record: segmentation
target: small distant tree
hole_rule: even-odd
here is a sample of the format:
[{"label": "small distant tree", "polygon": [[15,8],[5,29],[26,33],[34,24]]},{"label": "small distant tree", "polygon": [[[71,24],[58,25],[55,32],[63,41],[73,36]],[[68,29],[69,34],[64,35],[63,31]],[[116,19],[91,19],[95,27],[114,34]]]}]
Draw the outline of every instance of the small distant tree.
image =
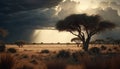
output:
[{"label": "small distant tree", "polygon": [[105,40],[103,39],[97,39],[94,41],[95,45],[98,44],[102,44],[102,46],[105,42]]},{"label": "small distant tree", "polygon": [[114,39],[114,44],[120,46],[120,39],[116,39],[115,41]]},{"label": "small distant tree", "polygon": [[72,37],[71,42],[75,42],[77,45],[77,47],[79,47],[81,43],[81,40],[80,39],[76,37],[77,38],[73,38]]},{"label": "small distant tree", "polygon": [[112,46],[116,45],[120,46],[120,39],[115,39],[111,37],[107,37],[106,39],[108,42],[109,43],[114,45]]},{"label": "small distant tree", "polygon": [[106,37],[107,43],[112,44],[113,44],[114,40],[112,37]]},{"label": "small distant tree", "polygon": [[18,40],[20,41],[16,41],[15,43],[19,48],[22,47],[23,47],[23,46],[26,42],[22,40]]},{"label": "small distant tree", "polygon": [[105,43],[104,39],[97,39],[96,38],[95,43],[100,44]]},{"label": "small distant tree", "polygon": [[110,29],[115,28],[115,24],[109,21],[106,21],[102,19],[101,18],[99,15],[91,15],[89,16],[85,14],[74,14],[72,15],[71,15],[62,20],[58,21],[56,25],[56,29],[60,31],[67,31],[78,37],[82,42],[83,43],[83,47],[84,51],[88,51],[89,43],[93,35],[97,34],[98,33],[105,31],[108,29]]}]

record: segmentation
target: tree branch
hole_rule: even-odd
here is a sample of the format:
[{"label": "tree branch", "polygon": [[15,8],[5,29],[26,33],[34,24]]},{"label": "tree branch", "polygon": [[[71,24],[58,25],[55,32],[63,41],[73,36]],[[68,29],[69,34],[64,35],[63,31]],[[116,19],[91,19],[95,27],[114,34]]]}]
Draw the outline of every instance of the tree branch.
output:
[{"label": "tree branch", "polygon": [[95,31],[90,32],[90,36],[91,36],[97,33],[98,31],[97,30]]},{"label": "tree branch", "polygon": [[82,31],[79,35],[79,36],[81,39],[81,41],[84,41],[85,40],[85,36],[83,32]]},{"label": "tree branch", "polygon": [[76,36],[78,36],[78,35],[72,32],[72,31],[68,31],[71,33]]}]

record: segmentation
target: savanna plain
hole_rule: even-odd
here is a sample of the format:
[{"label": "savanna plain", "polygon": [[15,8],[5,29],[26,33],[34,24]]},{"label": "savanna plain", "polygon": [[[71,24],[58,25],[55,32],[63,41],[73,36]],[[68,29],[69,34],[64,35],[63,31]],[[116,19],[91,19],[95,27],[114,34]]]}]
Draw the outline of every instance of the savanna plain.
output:
[{"label": "savanna plain", "polygon": [[6,47],[6,51],[1,53],[0,54],[0,64],[2,69],[120,69],[120,54],[119,56],[120,51],[120,47],[119,45],[107,44],[90,44],[90,47],[88,52],[84,52],[81,47],[82,45],[79,47],[78,48],[76,44],[63,44],[60,43],[56,44],[26,44],[22,46],[24,47],[18,47],[17,45],[13,44],[7,44]]}]

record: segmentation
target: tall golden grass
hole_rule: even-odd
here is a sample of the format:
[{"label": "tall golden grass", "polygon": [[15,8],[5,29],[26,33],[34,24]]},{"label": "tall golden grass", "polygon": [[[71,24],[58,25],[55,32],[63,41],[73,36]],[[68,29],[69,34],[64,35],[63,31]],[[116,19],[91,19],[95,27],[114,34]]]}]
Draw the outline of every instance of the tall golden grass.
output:
[{"label": "tall golden grass", "polygon": [[[38,63],[39,64],[32,64],[29,62],[30,58],[23,59],[25,58],[18,60],[20,59],[15,59],[14,57],[21,57],[19,56],[15,56],[13,57],[11,54],[7,53],[0,53],[0,69],[120,69],[120,56],[119,54],[115,55],[107,55],[109,54],[103,55],[90,55],[87,53],[85,53],[81,56],[82,55],[78,54],[80,56],[77,56],[79,60],[77,61],[81,62],[75,65],[71,65],[70,67],[70,64],[67,62],[68,58],[63,58],[65,59],[61,58],[56,58],[48,60],[44,60],[43,58],[44,61],[38,59],[37,61]],[[40,61],[41,63],[45,64],[45,68],[42,68],[44,66],[39,63]],[[35,68],[36,65],[38,65],[40,68]],[[27,62],[22,62],[22,61],[26,61]],[[68,65],[69,67],[67,68]]]},{"label": "tall golden grass", "polygon": [[108,58],[104,57],[100,57],[92,59],[89,57],[88,56],[86,60],[86,57],[83,58],[81,64],[83,67],[83,69],[120,69],[120,56],[115,56],[113,57],[106,57]]},{"label": "tall golden grass", "polygon": [[0,69],[12,69],[16,61],[14,57],[7,53],[0,53]]},{"label": "tall golden grass", "polygon": [[63,61],[65,60],[50,60],[52,61],[48,61],[46,64],[47,69],[66,69],[66,65],[68,65]]}]

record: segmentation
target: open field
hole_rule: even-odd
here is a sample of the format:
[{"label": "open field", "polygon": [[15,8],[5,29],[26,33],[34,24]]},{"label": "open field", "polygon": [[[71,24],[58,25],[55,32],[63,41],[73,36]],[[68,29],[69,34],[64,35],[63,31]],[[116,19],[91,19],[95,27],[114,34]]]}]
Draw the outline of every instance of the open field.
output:
[{"label": "open field", "polygon": [[[9,45],[11,44],[7,45],[6,46],[7,50],[9,48],[14,48],[18,50],[18,51],[22,51],[26,50],[34,52],[40,52],[41,50],[45,50],[46,49],[52,51],[57,51],[64,50],[68,50],[75,51],[82,50],[82,45],[79,46],[81,47],[77,47],[77,45],[75,44],[31,44],[23,45],[22,49],[21,47],[20,49],[17,45],[13,44],[15,45]],[[108,47],[108,49],[113,49],[111,48],[117,47],[118,50],[119,48],[119,46],[118,45],[106,44],[90,44],[89,48],[96,47],[100,48],[102,45]]]},{"label": "open field", "polygon": [[7,48],[15,48],[19,50],[20,51],[29,50],[34,51],[38,51],[38,52],[45,49],[52,51],[66,50],[80,50],[81,48],[82,47],[79,48],[75,46],[77,45],[73,44],[71,45],[69,44],[70,45],[63,44],[65,45],[61,44],[63,45],[59,44],[32,44],[34,45],[30,44],[32,45],[24,45],[22,46],[24,47],[20,48],[16,45],[6,45]]},{"label": "open field", "polygon": [[[119,57],[120,59],[119,49],[120,47],[116,45],[117,46],[110,44],[100,44],[96,45],[94,44],[89,47],[93,48],[91,47],[98,47],[100,49],[100,53],[102,51],[101,49],[101,45],[103,45],[108,48],[105,50],[106,54],[101,54],[97,52],[97,54],[93,54],[87,53],[82,51],[82,47],[77,47],[76,44],[31,44],[27,45],[24,45],[23,48],[20,48],[16,45],[6,45],[6,51],[10,48],[14,49],[17,51],[13,53],[12,52],[4,53],[0,54],[0,60],[3,60],[4,60],[3,63],[4,62],[7,64],[5,65],[9,67],[12,62],[14,64],[10,66],[14,69],[120,69],[120,65],[119,67],[120,62]],[[2,61],[0,61],[0,64],[2,64],[2,62]],[[11,69],[10,67],[9,69]],[[110,49],[112,50],[109,50]],[[5,58],[7,59],[4,59]]]}]

